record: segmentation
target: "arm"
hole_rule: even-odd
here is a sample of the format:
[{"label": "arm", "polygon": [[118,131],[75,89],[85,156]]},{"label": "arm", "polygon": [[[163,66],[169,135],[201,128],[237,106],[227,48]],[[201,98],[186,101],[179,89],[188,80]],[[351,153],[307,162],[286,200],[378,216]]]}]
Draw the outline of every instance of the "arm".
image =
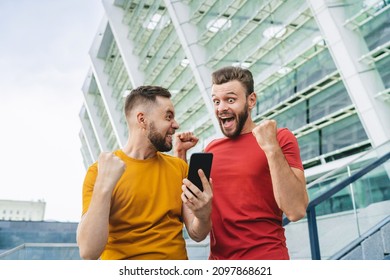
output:
[{"label": "arm", "polygon": [[98,173],[94,187],[93,192],[88,210],[82,217],[77,230],[77,241],[82,259],[98,259],[103,251],[108,239],[108,232],[110,207],[112,192],[117,182],[123,173],[125,168],[124,163],[117,157],[111,153],[103,153],[99,155],[98,166]]},{"label": "arm", "polygon": [[174,155],[182,159],[186,162],[187,162],[187,157],[186,159],[187,151],[193,147],[197,144],[199,140],[198,138],[194,136],[192,132],[185,132],[183,133],[179,133],[175,134],[175,138]]},{"label": "arm", "polygon": [[270,171],[275,199],[279,207],[285,214],[290,221],[297,221],[305,216],[308,203],[308,198],[304,173],[303,171],[297,168],[290,167],[276,138],[277,133],[276,122],[272,120],[267,120],[256,126],[252,131],[259,145],[263,150],[267,158]]},{"label": "arm", "polygon": [[185,225],[190,236],[195,241],[199,242],[205,239],[209,233],[211,229],[211,207],[213,194],[212,191],[211,178],[209,183],[202,170],[198,170],[201,179],[204,190],[203,192],[201,191],[193,184],[187,179],[183,179],[183,183],[182,188],[183,192],[181,196],[183,203],[183,217]]}]

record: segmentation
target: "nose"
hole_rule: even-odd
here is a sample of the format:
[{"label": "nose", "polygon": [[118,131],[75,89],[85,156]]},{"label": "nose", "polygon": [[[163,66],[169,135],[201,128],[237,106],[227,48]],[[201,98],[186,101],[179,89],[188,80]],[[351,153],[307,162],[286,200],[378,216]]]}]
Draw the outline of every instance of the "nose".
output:
[{"label": "nose", "polygon": [[172,128],[177,129],[179,128],[179,123],[175,120],[173,120],[172,124]]},{"label": "nose", "polygon": [[227,108],[226,103],[221,101],[217,106],[216,108],[218,113],[219,112],[227,111]]}]

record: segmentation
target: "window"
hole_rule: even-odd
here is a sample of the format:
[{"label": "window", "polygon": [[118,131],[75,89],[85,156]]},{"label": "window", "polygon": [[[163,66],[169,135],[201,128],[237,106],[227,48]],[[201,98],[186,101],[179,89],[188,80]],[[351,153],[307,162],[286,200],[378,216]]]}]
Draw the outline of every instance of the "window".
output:
[{"label": "window", "polygon": [[309,115],[308,117],[310,123],[337,111],[351,104],[352,104],[351,100],[342,82],[338,82],[338,83],[328,88],[309,99]]},{"label": "window", "polygon": [[299,138],[298,141],[300,149],[302,162],[311,159],[320,155],[319,135],[319,131],[316,131]]},{"label": "window", "polygon": [[338,122],[323,128],[322,131],[322,150],[324,154],[329,153],[334,151],[363,141],[368,139],[364,129],[357,115],[353,115],[342,120]]}]

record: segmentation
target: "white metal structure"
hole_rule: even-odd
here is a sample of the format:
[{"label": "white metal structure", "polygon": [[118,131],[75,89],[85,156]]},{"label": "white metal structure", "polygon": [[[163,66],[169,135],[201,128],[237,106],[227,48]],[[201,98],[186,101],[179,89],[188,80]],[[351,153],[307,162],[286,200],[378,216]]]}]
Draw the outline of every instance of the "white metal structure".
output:
[{"label": "white metal structure", "polygon": [[375,1],[351,0],[266,0],[262,1],[244,0],[102,0],[105,14],[90,50],[91,70],[87,75],[83,88],[84,103],[80,112],[82,127],[80,134],[85,167],[96,160],[100,151],[116,149],[123,146],[127,137],[123,109],[123,98],[133,88],[143,84],[161,85],[171,91],[181,131],[192,130],[201,140],[194,151],[202,150],[208,140],[220,134],[210,99],[211,73],[222,66],[237,65],[250,69],[254,75],[258,103],[252,117],[258,122],[270,118],[275,119],[280,127],[287,127],[294,132],[299,142],[307,176],[313,179],[321,174],[342,164],[350,157],[390,140],[390,89],[390,6],[388,0]]}]

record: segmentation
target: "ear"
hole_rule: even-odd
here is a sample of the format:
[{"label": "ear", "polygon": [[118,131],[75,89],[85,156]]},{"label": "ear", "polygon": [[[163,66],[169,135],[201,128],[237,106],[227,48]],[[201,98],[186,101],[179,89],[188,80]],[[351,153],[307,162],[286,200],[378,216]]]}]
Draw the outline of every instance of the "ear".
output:
[{"label": "ear", "polygon": [[247,97],[248,101],[248,106],[251,111],[256,105],[257,99],[256,93],[254,92],[253,92]]},{"label": "ear", "polygon": [[146,127],[145,114],[142,112],[138,112],[137,115],[137,122],[140,126],[144,128]]}]

